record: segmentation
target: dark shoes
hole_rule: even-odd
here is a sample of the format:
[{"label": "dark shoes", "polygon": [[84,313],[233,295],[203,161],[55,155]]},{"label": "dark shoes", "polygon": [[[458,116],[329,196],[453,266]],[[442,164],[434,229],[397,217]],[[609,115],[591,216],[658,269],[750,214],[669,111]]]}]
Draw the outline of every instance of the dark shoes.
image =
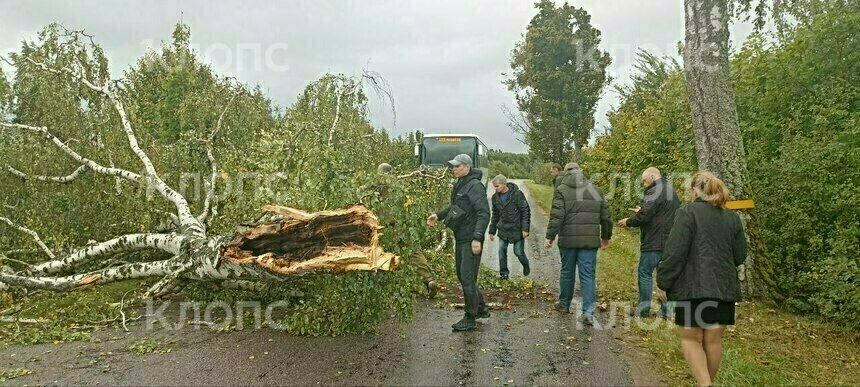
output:
[{"label": "dark shoes", "polygon": [[530,273],[530,266],[528,261],[526,261],[523,265],[523,274],[524,276],[528,276]]},{"label": "dark shoes", "polygon": [[507,280],[509,279],[509,275],[507,274],[500,274],[500,279],[503,280]]},{"label": "dark shoes", "polygon": [[477,329],[477,324],[474,318],[469,317],[465,315],[461,320],[451,326],[454,331],[469,331]]},{"label": "dark shoes", "polygon": [[650,313],[638,312],[637,313],[636,309],[631,309],[630,313],[629,311],[629,316],[633,317],[637,317],[644,318],[650,317]]},{"label": "dark shoes", "polygon": [[427,296],[429,299],[433,299],[436,295],[438,290],[438,284],[434,281],[430,281],[424,284],[427,288],[427,292],[428,290]]},{"label": "dark shoes", "polygon": [[479,310],[477,318],[480,319],[485,319],[490,317],[490,312],[488,307],[484,307]]},{"label": "dark shoes", "polygon": [[559,312],[569,314],[570,312],[569,307],[563,307],[560,301],[556,301],[554,305],[554,309]]},{"label": "dark shoes", "polygon": [[593,322],[594,317],[591,315],[584,315],[583,318],[583,323],[588,326],[593,326],[594,324],[594,320]]}]

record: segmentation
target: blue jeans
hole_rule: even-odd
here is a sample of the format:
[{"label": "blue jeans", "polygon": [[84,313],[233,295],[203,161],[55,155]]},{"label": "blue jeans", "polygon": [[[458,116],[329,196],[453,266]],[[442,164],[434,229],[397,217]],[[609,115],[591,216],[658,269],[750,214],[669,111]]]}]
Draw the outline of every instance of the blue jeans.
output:
[{"label": "blue jeans", "polygon": [[509,244],[513,244],[513,250],[520,263],[524,266],[528,266],[528,260],[525,251],[525,238],[515,242],[509,242],[499,239],[499,249],[498,253],[499,261],[499,271],[500,275],[505,277],[509,276],[507,253]]},{"label": "blue jeans", "polygon": [[596,304],[596,290],[595,277],[597,249],[581,249],[559,248],[561,257],[560,286],[560,295],[559,299],[562,307],[569,308],[573,298],[575,284],[574,271],[578,269],[580,284],[580,292],[582,300],[582,313],[589,316],[593,315]]},{"label": "blue jeans", "polygon": [[[639,295],[636,309],[636,313],[645,315],[650,314],[653,284],[653,274],[660,262],[662,254],[658,251],[645,251],[641,253],[638,266],[638,291]],[[660,316],[669,317],[669,306],[665,303],[661,303],[660,310]]]}]

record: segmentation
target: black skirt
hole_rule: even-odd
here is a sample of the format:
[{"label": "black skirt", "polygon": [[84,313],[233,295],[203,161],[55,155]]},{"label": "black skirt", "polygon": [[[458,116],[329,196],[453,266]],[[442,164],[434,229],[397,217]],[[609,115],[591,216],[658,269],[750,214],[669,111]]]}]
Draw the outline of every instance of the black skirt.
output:
[{"label": "black skirt", "polygon": [[674,309],[675,320],[675,324],[682,327],[699,328],[707,328],[714,325],[735,325],[735,303],[711,299],[695,299],[691,300],[676,301]]}]

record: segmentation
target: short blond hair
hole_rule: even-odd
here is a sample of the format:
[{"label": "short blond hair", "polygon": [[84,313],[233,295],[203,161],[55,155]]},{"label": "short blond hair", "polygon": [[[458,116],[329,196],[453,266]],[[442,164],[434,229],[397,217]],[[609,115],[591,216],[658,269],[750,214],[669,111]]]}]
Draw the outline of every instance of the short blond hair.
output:
[{"label": "short blond hair", "polygon": [[726,208],[726,203],[729,197],[729,192],[724,182],[711,173],[706,171],[702,171],[693,175],[690,188],[695,192],[698,198],[708,202],[712,205],[719,208]]}]

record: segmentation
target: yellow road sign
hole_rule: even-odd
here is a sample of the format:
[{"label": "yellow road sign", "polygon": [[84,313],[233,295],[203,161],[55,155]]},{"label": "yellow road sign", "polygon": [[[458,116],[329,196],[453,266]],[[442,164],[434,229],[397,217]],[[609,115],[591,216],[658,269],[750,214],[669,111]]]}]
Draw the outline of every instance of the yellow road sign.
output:
[{"label": "yellow road sign", "polygon": [[750,209],[754,208],[754,200],[742,200],[728,201],[725,208],[733,210],[746,209]]}]

